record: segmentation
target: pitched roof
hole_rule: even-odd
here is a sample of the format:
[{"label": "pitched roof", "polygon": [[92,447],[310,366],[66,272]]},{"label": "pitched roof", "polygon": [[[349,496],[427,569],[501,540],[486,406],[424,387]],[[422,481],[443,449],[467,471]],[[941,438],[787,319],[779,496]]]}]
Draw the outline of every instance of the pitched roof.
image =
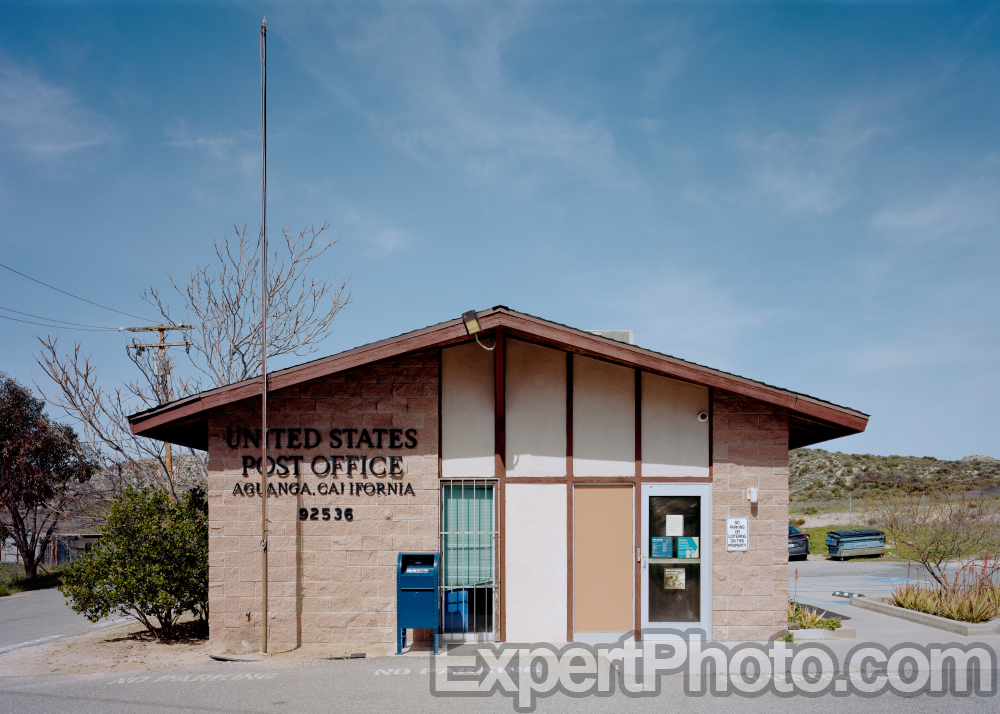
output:
[{"label": "pitched roof", "polygon": [[[790,414],[789,447],[796,448],[864,431],[869,417],[864,413],[823,400],[631,345],[509,309],[505,306],[496,306],[477,315],[484,332],[503,326],[506,335],[586,356],[599,358],[677,379],[721,389],[787,408]],[[129,420],[132,433],[195,448],[208,449],[208,415],[211,410],[241,400],[259,397],[261,380],[257,377],[183,398],[130,416]],[[390,358],[467,341],[468,337],[463,321],[455,319],[291,367],[269,373],[270,389],[276,390]]]}]

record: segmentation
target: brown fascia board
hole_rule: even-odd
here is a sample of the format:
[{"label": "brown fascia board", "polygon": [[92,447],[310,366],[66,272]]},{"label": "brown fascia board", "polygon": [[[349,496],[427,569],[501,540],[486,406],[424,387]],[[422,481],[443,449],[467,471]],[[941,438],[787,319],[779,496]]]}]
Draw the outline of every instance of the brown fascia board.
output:
[{"label": "brown fascia board", "polygon": [[[503,325],[510,336],[549,345],[583,355],[619,363],[685,381],[721,389],[784,407],[813,421],[825,422],[834,427],[834,433],[845,429],[848,434],[863,432],[867,424],[868,415],[852,409],[638,347],[498,306],[477,315],[484,332]],[[398,356],[469,340],[462,320],[456,319],[268,374],[270,389],[275,390]],[[214,389],[129,416],[132,433],[144,435],[162,426],[182,420],[190,420],[200,413],[260,394],[260,380],[257,378]]]}]

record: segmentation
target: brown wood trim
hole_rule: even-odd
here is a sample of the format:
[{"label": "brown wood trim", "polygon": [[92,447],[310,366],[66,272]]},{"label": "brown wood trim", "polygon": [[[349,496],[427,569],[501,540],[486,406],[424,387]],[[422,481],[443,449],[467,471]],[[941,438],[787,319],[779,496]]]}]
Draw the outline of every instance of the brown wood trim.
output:
[{"label": "brown wood trim", "polygon": [[[636,642],[641,641],[641,562],[633,561],[635,575],[634,580],[634,638]],[[642,520],[641,497],[642,483],[637,480],[634,487],[634,508],[635,548],[641,548]]]},{"label": "brown wood trim", "polygon": [[642,474],[642,371],[635,368],[634,423],[635,451],[635,477],[640,478]]},{"label": "brown wood trim", "polygon": [[[869,418],[860,412],[741,377],[634,346],[622,344],[561,325],[499,307],[478,316],[484,330],[504,328],[528,341],[615,362],[672,378],[722,389],[784,407],[796,412],[848,430],[842,434],[864,431]],[[466,341],[469,337],[460,319],[443,323],[273,373],[268,377],[273,389],[277,390],[294,384],[402,355]],[[140,435],[148,434],[157,428],[226,404],[256,396],[259,391],[259,377],[212,390],[131,416],[130,421],[131,432]]]},{"label": "brown wood trim", "polygon": [[567,637],[566,641],[571,643],[574,639],[574,598],[575,586],[573,578],[574,532],[573,521],[574,501],[574,485],[568,482],[566,489],[567,495]]},{"label": "brown wood trim", "polygon": [[573,415],[574,406],[573,402],[574,396],[574,378],[573,373],[574,361],[574,355],[570,352],[566,352],[566,474],[568,478],[573,478],[573,426],[574,422]]},{"label": "brown wood trim", "polygon": [[437,401],[438,411],[438,417],[437,421],[438,427],[438,478],[443,478],[443,378],[443,349],[438,349],[438,397]]},{"label": "brown wood trim", "polygon": [[562,484],[571,483],[581,485],[600,485],[605,484],[609,485],[625,483],[690,483],[711,483],[711,478],[707,476],[663,476],[638,478],[633,475],[627,476],[605,477],[601,476],[549,477],[507,477],[503,479],[506,483],[517,484]]},{"label": "brown wood trim", "polygon": [[[403,336],[382,341],[269,374],[270,391],[273,391],[309,380],[406,354],[443,346],[447,344],[467,341],[468,335],[460,319],[413,332]],[[233,402],[259,395],[260,389],[260,377],[255,377],[245,381],[211,390],[176,401],[153,410],[135,415],[129,419],[133,433],[139,434],[157,426]]]},{"label": "brown wood trim", "polygon": [[506,494],[506,471],[505,467],[506,455],[505,386],[505,360],[506,344],[503,326],[497,326],[494,335],[495,426],[495,474],[498,479],[498,489],[501,500],[500,555],[501,566],[500,591],[500,641],[506,641],[506,566],[505,550],[506,536],[505,508]]},{"label": "brown wood trim", "polygon": [[495,476],[503,479],[506,475],[505,463],[506,459],[506,422],[505,399],[505,353],[506,345],[503,326],[498,326],[495,331],[494,363],[495,369],[494,379],[495,383]]},{"label": "brown wood trim", "polygon": [[709,420],[708,425],[709,429],[708,440],[709,481],[714,483],[714,388],[708,387],[708,396],[709,404],[708,408]]},{"label": "brown wood trim", "polygon": [[600,357],[674,378],[708,386],[715,386],[740,394],[808,413],[813,413],[795,403],[801,402],[829,416],[823,417],[838,423],[847,417],[867,423],[866,415],[851,409],[828,403],[765,384],[641,348],[598,337],[521,313],[502,312],[498,314],[500,323],[516,331],[529,335],[523,339],[519,333],[517,338],[540,342],[544,341],[562,349],[573,349],[586,354]]}]

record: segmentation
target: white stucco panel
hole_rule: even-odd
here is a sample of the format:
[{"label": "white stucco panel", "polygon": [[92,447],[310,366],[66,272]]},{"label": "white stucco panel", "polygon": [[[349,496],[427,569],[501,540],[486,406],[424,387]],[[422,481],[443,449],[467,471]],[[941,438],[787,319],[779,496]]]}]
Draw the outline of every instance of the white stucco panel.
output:
[{"label": "white stucco panel", "polygon": [[516,484],[508,482],[506,486],[504,535],[505,545],[506,642],[566,642],[567,626],[567,493],[565,484]]},{"label": "white stucco panel", "polygon": [[709,422],[698,422],[698,414],[709,410],[709,389],[705,387],[643,372],[641,393],[642,429],[642,476],[707,476],[709,471]]},{"label": "white stucco panel", "polygon": [[441,386],[442,420],[442,472],[444,477],[476,477],[495,476],[494,389],[494,353],[485,350],[476,343],[472,343],[442,350],[442,382]]},{"label": "white stucco panel", "polygon": [[508,340],[506,356],[506,380],[507,476],[564,476],[566,472],[566,356],[564,352],[516,340]]},{"label": "white stucco panel", "polygon": [[633,476],[635,472],[635,375],[634,369],[574,355],[573,380],[574,387],[573,402],[573,467],[575,476]]}]

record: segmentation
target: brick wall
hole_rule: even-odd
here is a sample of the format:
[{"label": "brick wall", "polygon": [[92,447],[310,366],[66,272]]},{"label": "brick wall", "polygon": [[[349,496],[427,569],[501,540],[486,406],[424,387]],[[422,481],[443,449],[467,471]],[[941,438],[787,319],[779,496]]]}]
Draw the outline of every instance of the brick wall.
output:
[{"label": "brick wall", "polygon": [[[269,394],[269,427],[315,429],[322,437],[318,446],[308,449],[268,448],[268,455],[303,453],[299,476],[269,476],[271,484],[308,484],[311,494],[269,496],[269,644],[280,645],[323,644],[335,648],[395,641],[395,564],[398,551],[438,551],[438,509],[437,456],[438,436],[438,353],[432,351],[371,365],[298,385]],[[261,585],[261,496],[234,494],[234,486],[256,483],[261,479],[252,467],[244,477],[242,454],[259,455],[259,449],[228,446],[226,428],[260,428],[260,399],[235,403],[209,417],[210,635],[213,645],[258,648],[260,641]],[[314,475],[308,465],[314,456],[331,454],[402,455],[403,478],[338,474],[338,478]],[[332,447],[328,432],[332,429],[416,429],[416,448],[361,448]],[[350,496],[352,484],[412,483],[414,494]],[[354,521],[299,520],[299,508],[353,508]],[[318,495],[319,483],[344,483],[344,495]]]},{"label": "brick wall", "polygon": [[[771,640],[784,628],[787,621],[788,569],[787,542],[788,505],[788,414],[783,408],[720,390],[713,392],[713,641]],[[727,517],[749,517],[749,551],[727,553],[725,541]],[[748,487],[758,487],[758,504],[752,507],[744,494]]]}]

